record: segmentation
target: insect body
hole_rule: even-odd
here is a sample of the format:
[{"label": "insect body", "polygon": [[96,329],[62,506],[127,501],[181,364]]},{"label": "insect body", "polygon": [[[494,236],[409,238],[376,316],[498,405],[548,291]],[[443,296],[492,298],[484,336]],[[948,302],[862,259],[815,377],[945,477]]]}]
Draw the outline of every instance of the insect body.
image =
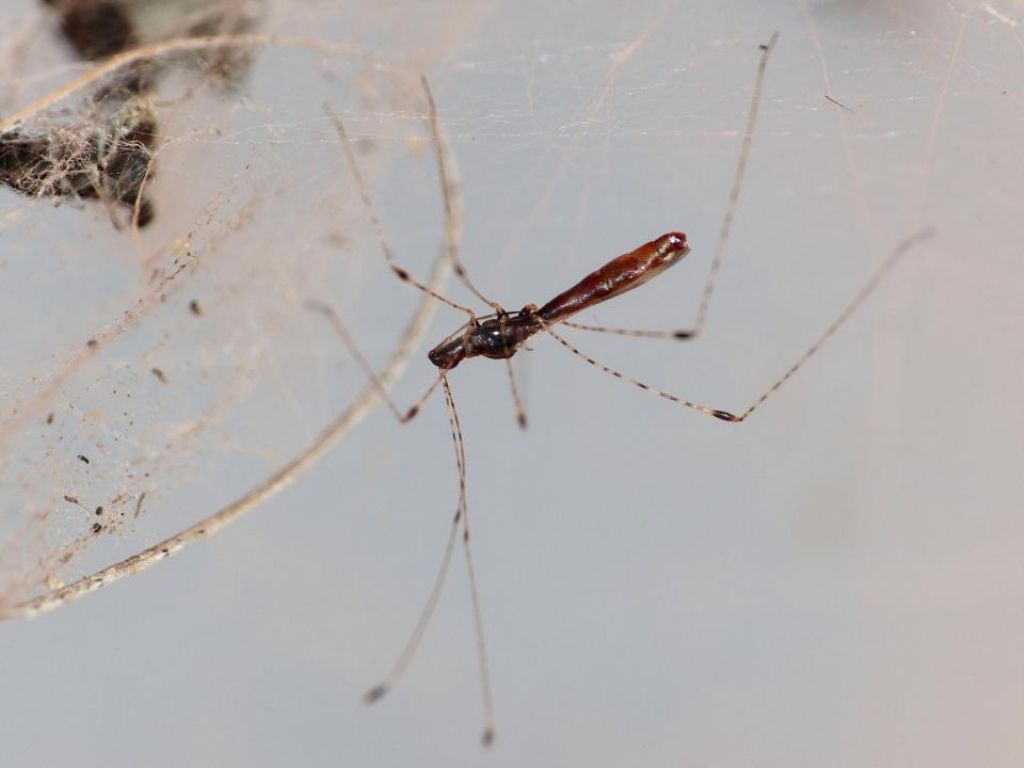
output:
[{"label": "insect body", "polygon": [[703,329],[725,245],[729,237],[752,142],[767,61],[776,40],[776,35],[762,49],[747,125],[719,238],[711,260],[696,318],[688,328],[677,330],[631,330],[589,325],[569,321],[575,314],[632,290],[665,271],[689,253],[687,237],[681,232],[669,232],[609,261],[540,307],[531,303],[511,313],[480,292],[468,276],[458,254],[458,223],[460,213],[454,183],[454,170],[445,151],[435,105],[426,78],[422,78],[446,214],[446,250],[456,276],[471,293],[495,311],[480,317],[471,309],[431,290],[397,264],[360,172],[353,148],[340,117],[327,108],[369,217],[377,231],[380,249],[387,265],[397,278],[468,316],[470,320],[427,353],[438,374],[428,389],[412,406],[404,411],[395,403],[335,311],[326,304],[310,301],[310,306],[325,315],[372,382],[391,412],[403,424],[413,419],[436,388],[442,389],[455,451],[459,494],[442,562],[429,597],[411,635],[385,680],[365,694],[366,703],[376,702],[390,690],[410,663],[440,596],[459,530],[462,534],[475,624],[484,714],[483,744],[489,745],[494,739],[494,713],[475,572],[471,551],[466,496],[465,445],[447,374],[465,360],[476,356],[505,361],[521,427],[526,425],[525,413],[520,402],[510,360],[534,335],[546,334],[593,367],[660,398],[725,422],[742,423],[826,343],[865,301],[888,272],[912,246],[930,236],[927,230],[903,241],[820,336],[777,379],[743,409],[734,412],[716,408],[650,386],[592,358],[575,347],[555,330],[555,326],[637,337],[683,340],[697,339]]},{"label": "insect body", "polygon": [[640,286],[681,260],[689,251],[685,234],[676,232],[664,235],[612,260],[539,308],[530,303],[515,313],[500,312],[471,320],[429,352],[428,357],[433,364],[444,371],[453,369],[464,359],[480,356],[496,359],[509,359],[532,336],[544,330],[546,326],[561,322],[581,311]]}]

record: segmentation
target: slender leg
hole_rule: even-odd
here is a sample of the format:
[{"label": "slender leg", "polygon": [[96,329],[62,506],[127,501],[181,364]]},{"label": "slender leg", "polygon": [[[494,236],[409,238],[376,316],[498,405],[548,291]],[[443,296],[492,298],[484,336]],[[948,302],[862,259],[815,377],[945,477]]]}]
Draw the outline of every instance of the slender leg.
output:
[{"label": "slender leg", "polygon": [[761,46],[762,53],[758,68],[744,136],[719,236],[704,287],[696,317],[692,325],[686,329],[660,330],[638,330],[615,328],[566,321],[562,324],[576,329],[628,336],[677,340],[687,340],[695,338],[703,331],[721,264],[725,248],[730,236],[748,163],[759,111],[768,60],[778,38],[778,33],[774,33],[767,44]]},{"label": "slender leg", "polygon": [[495,726],[493,700],[475,569],[471,551],[466,489],[465,452],[461,427],[447,378],[443,372],[438,376],[444,393],[458,471],[459,492],[456,512],[452,519],[442,560],[430,593],[411,634],[393,666],[383,681],[369,690],[363,699],[369,705],[383,697],[396,683],[407,668],[420,644],[438,603],[450,566],[457,534],[461,526],[474,621],[484,715],[483,745],[488,748],[494,741]]},{"label": "slender leg", "polygon": [[[461,526],[471,597],[481,681],[484,716],[483,745],[490,746],[494,739],[494,708],[475,570],[471,549],[466,494],[465,451],[461,427],[445,372],[441,371],[426,392],[405,413],[393,402],[353,338],[332,308],[319,302],[308,302],[311,308],[325,315],[360,366],[373,382],[394,416],[402,424],[415,417],[426,400],[441,383],[443,389],[455,452],[459,484],[459,497],[443,556],[432,589],[410,636],[386,678],[367,692],[363,698],[369,705],[383,697],[399,679],[414,657],[439,601],[451,562],[457,532]],[[485,298],[469,280],[458,256],[461,208],[454,182],[455,175],[439,125],[435,103],[426,78],[421,79],[428,103],[428,118],[434,143],[445,213],[445,255],[451,260],[455,273],[471,292],[498,312],[505,314],[500,305]],[[470,308],[460,305],[429,289],[413,278],[397,264],[359,168],[348,136],[341,120],[329,106],[325,107],[343,146],[350,167],[358,185],[364,207],[375,228],[381,252],[393,273],[402,280],[456,309],[466,312],[471,318],[466,330],[468,336],[476,316]]]},{"label": "slender leg", "polygon": [[321,302],[310,300],[306,305],[311,309],[324,315],[331,324],[349,351],[372,382],[391,412],[400,423],[406,423],[412,420],[419,412],[422,406],[437,387],[441,380],[441,376],[437,377],[423,395],[407,410],[402,411],[393,400],[377,374],[371,366],[340,319],[336,311],[330,306]]},{"label": "slender leg", "polygon": [[506,355],[504,359],[507,367],[507,371],[510,388],[516,412],[518,423],[521,429],[527,429],[527,421],[526,412],[521,398],[520,397],[511,361],[514,350],[510,349],[506,342],[507,336],[506,330],[509,316],[503,309],[498,312],[499,330],[500,336],[503,340],[503,345]]},{"label": "slender leg", "polygon": [[462,512],[463,541],[474,621],[484,717],[484,728],[482,734],[482,743],[484,747],[492,746],[495,735],[495,720],[493,698],[477,580],[470,543],[469,515],[466,500],[466,464],[464,442],[461,426],[447,377],[442,373],[441,378],[453,438],[455,442],[460,484],[460,501]]},{"label": "slender leg", "polygon": [[505,359],[510,387],[516,411],[517,419],[520,428],[525,430],[527,427],[527,420],[526,411],[518,389],[510,358]]},{"label": "slender leg", "polygon": [[681,329],[671,330],[657,330],[627,329],[580,323],[573,321],[564,321],[559,324],[576,329],[630,337],[678,340],[690,340],[697,337],[692,330]]},{"label": "slender leg", "polygon": [[[361,172],[347,132],[340,118],[329,105],[325,104],[324,108],[337,133],[352,174],[356,181],[364,208],[373,225],[381,252],[392,273],[401,280],[455,309],[467,313],[472,320],[476,315],[472,309],[457,303],[434,291],[410,275],[408,271],[397,264],[393,251],[386,237],[379,217],[377,213],[364,178]],[[445,237],[446,247],[450,252],[453,242],[457,243],[459,222],[450,216],[452,205],[446,201]]]},{"label": "slender leg", "polygon": [[368,705],[373,704],[384,696],[400,678],[412,660],[426,630],[441,595],[452,557],[462,515],[462,508],[459,506],[452,520],[447,541],[442,560],[426,603],[419,616],[412,632],[394,664],[382,682],[376,685],[364,694],[364,702]]},{"label": "slender leg", "polygon": [[650,386],[599,362],[582,352],[553,330],[551,326],[541,320],[544,330],[570,351],[598,369],[662,398],[728,422],[742,422],[797,372],[851,317],[878,286],[889,271],[912,247],[930,238],[933,230],[925,230],[903,240],[876,271],[852,300],[811,346],[788,368],[784,374],[765,390],[747,407],[737,413],[716,408],[680,397]]}]

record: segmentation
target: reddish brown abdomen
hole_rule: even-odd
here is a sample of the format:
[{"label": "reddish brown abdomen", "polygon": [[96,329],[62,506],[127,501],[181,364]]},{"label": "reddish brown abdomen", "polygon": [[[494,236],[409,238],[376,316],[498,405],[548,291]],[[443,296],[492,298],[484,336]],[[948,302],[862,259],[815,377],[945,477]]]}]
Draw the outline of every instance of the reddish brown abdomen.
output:
[{"label": "reddish brown abdomen", "polygon": [[557,323],[582,310],[628,291],[641,285],[681,259],[689,250],[684,233],[668,233],[610,261],[546,303],[537,313],[547,323]]}]

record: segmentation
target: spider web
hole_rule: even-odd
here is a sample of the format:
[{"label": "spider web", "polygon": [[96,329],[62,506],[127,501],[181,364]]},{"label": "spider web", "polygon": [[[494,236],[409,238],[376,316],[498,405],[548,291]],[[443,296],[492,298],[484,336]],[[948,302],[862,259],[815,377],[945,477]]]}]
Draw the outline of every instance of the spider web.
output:
[{"label": "spider web", "polygon": [[[154,104],[160,128],[149,181],[154,220],[134,237],[117,200],[0,196],[3,363],[3,595],[8,604],[104,566],[185,528],[264,481],[365,390],[365,380],[321,318],[302,307],[310,297],[336,306],[378,369],[390,356],[419,297],[387,274],[321,105],[327,100],[346,120],[401,264],[424,278],[441,239],[441,207],[414,73],[428,73],[462,173],[466,212],[463,257],[476,285],[510,308],[545,300],[611,257],[668,230],[686,230],[694,252],[671,272],[581,321],[641,328],[674,328],[692,318],[727,196],[760,44],[778,29],[751,165],[703,341],[683,348],[572,333],[585,352],[655,386],[726,408],[740,407],[804,349],[897,242],[927,225],[938,237],[906,259],[845,330],[742,429],[676,411],[587,367],[546,339],[525,357],[530,431],[519,434],[499,367],[462,365],[451,380],[466,438],[470,505],[498,715],[497,765],[789,765],[961,764],[1020,765],[1021,691],[1022,352],[1019,340],[1024,194],[1021,1],[799,0],[790,3],[669,1],[631,4],[269,2],[251,33],[314,37],[314,47],[252,46],[233,85],[189,58],[163,76]],[[3,624],[9,761],[22,764],[111,763],[280,765],[307,748],[311,764],[465,765],[479,763],[477,689],[464,582],[457,570],[411,671],[381,707],[364,712],[358,698],[394,660],[429,589],[457,488],[443,409],[435,402],[404,430],[379,411],[245,527],[44,621]],[[3,118],[93,67],[73,59],[34,4],[5,5]],[[35,135],[87,113],[94,85],[25,124]],[[430,380],[425,360],[396,385],[398,402],[409,404]],[[354,45],[395,70],[374,70],[324,41]],[[452,312],[431,331],[440,339],[464,319]]]},{"label": "spider web", "polygon": [[[245,493],[310,443],[338,406],[366,387],[360,375],[346,377],[334,367],[338,344],[304,304],[312,298],[346,301],[354,318],[368,313],[376,331],[369,340],[399,338],[405,319],[373,311],[373,275],[364,277],[369,258],[380,258],[323,107],[327,103],[347,121],[372,179],[399,164],[407,189],[432,192],[422,102],[415,76],[348,47],[310,39],[253,37],[185,39],[79,77],[86,81],[6,118],[10,183],[3,199],[4,274],[3,345],[8,354],[0,382],[5,416],[0,432],[0,601],[10,606],[54,589],[180,529]],[[413,211],[407,230],[426,241],[441,239],[437,218]],[[387,349],[371,356],[381,365]]]}]

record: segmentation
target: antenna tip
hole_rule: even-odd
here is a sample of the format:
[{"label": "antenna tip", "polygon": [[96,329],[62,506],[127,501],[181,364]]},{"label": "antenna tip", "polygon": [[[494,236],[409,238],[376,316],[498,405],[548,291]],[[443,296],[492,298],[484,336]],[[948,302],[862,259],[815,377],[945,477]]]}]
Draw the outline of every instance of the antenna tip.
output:
[{"label": "antenna tip", "polygon": [[519,425],[522,430],[527,430],[527,418],[525,414],[520,414],[518,417],[518,421]]},{"label": "antenna tip", "polygon": [[495,735],[493,728],[488,727],[482,732],[481,743],[484,748],[490,748],[494,745]]},{"label": "antenna tip", "polygon": [[389,690],[386,684],[381,684],[372,688],[364,694],[363,699],[364,703],[368,706],[373,704],[382,698]]}]

